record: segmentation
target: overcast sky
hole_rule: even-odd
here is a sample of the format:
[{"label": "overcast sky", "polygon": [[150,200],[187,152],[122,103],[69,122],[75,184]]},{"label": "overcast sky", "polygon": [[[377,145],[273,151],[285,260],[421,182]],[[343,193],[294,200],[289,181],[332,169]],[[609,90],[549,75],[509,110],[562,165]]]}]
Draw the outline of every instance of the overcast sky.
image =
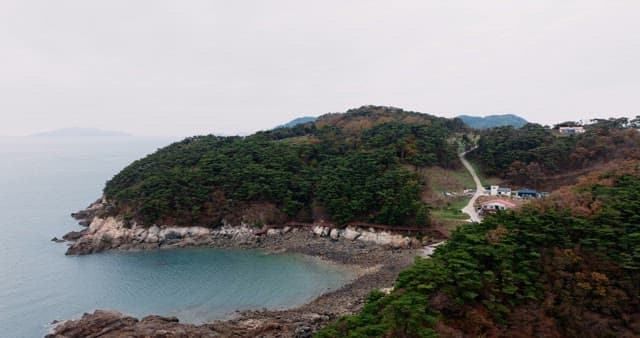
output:
[{"label": "overcast sky", "polygon": [[640,114],[640,1],[594,0],[479,1],[475,0],[358,1],[342,0],[302,1],[96,0],[0,0],[0,135],[19,135],[57,128],[77,126],[118,130],[140,135],[183,136],[215,132],[229,134],[269,128],[298,116],[338,112],[366,104],[387,105],[440,115],[515,113],[535,122],[548,123],[598,116],[602,117]]}]

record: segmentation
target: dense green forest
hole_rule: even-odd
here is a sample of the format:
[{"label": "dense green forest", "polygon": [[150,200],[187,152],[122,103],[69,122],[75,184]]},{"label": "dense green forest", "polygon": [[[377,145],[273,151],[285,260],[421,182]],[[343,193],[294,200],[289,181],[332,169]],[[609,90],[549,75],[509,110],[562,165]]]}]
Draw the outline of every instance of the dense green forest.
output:
[{"label": "dense green forest", "polygon": [[428,206],[421,200],[421,192],[428,188],[428,184],[411,169],[437,165],[444,168],[458,167],[456,134],[467,130],[460,120],[442,118],[393,108],[366,106],[340,114],[328,114],[313,122],[261,132],[245,137],[197,136],[175,143],[131,164],[106,183],[104,194],[109,202],[106,212],[149,225],[154,223],[216,226],[225,221],[236,224],[241,221],[259,224],[292,220],[306,221],[323,219],[342,224],[355,220],[394,225],[411,224],[425,225],[428,221]]},{"label": "dense green forest", "polygon": [[[481,132],[477,150],[471,154],[486,175],[497,176],[517,185],[526,185],[537,188],[548,187],[550,181],[573,171],[580,175],[587,169],[607,164],[614,160],[636,158],[640,158],[640,134],[636,129],[640,124],[640,119],[629,120],[625,118],[601,120],[586,127],[587,132],[583,134],[561,135],[554,129],[535,124],[528,124],[518,129],[510,127],[498,127]],[[560,180],[560,183],[573,183]]]},{"label": "dense green forest", "polygon": [[547,199],[533,203],[519,212],[503,212],[487,218],[481,224],[468,224],[457,229],[446,245],[439,248],[430,260],[417,258],[415,265],[399,274],[393,293],[386,295],[379,291],[371,292],[360,314],[343,318],[318,333],[317,337],[499,337],[638,337],[640,331],[640,162],[633,161],[620,164],[616,170],[591,175],[576,186],[562,189]]}]

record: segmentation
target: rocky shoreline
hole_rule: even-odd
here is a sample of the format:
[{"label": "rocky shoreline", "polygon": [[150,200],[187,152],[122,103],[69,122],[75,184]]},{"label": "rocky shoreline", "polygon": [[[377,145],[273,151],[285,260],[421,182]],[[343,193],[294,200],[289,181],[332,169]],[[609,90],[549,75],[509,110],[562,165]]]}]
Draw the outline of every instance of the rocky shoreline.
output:
[{"label": "rocky shoreline", "polygon": [[322,295],[309,303],[292,309],[247,311],[239,312],[231,319],[199,325],[180,323],[176,317],[149,316],[141,319],[137,319],[118,312],[99,310],[91,314],[86,314],[80,319],[57,323],[49,337],[63,338],[96,336],[105,337],[310,337],[315,331],[342,316],[354,313],[362,307],[365,298],[371,290],[391,288],[400,271],[411,265],[428,239],[423,241],[385,232],[377,232],[372,229],[351,228],[337,229],[320,224],[311,227],[271,229],[264,231],[246,226],[233,227],[225,226],[215,229],[196,227],[183,228],[166,226],[146,229],[130,226],[114,218],[100,218],[90,213],[88,217],[93,217],[87,229],[66,237],[75,239],[66,253],[71,255],[95,253],[106,250],[141,250],[189,247],[208,247],[238,249],[260,249],[277,253],[294,253],[312,256],[347,267],[354,272],[354,280],[339,289]]},{"label": "rocky shoreline", "polygon": [[[270,242],[270,238],[286,236],[291,233],[301,232],[318,237],[325,237],[335,241],[361,242],[392,247],[398,249],[415,248],[429,242],[429,238],[422,240],[385,231],[356,227],[336,228],[329,224],[319,223],[309,227],[294,227],[290,226],[266,229],[251,227],[245,224],[237,226],[226,225],[216,228],[170,226],[166,225],[146,227],[128,224],[124,221],[115,217],[93,217],[92,221],[80,220],[84,223],[89,223],[88,227],[80,231],[73,231],[64,235],[63,239],[71,242],[67,251],[66,255],[81,255],[101,252],[107,250],[139,250],[164,249],[188,247],[245,248],[263,248],[262,241]],[[62,242],[55,237],[52,241]]]}]

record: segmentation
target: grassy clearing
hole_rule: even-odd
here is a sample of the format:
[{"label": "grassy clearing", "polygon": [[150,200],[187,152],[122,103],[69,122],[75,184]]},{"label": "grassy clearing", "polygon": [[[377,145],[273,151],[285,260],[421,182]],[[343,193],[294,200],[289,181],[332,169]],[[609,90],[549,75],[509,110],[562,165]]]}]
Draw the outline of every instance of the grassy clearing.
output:
[{"label": "grassy clearing", "polygon": [[437,225],[441,226],[449,232],[453,231],[454,229],[463,224],[468,220],[469,216],[465,214],[460,210],[469,202],[469,196],[457,196],[459,197],[449,198],[444,206],[432,209],[431,212],[432,221]]},{"label": "grassy clearing", "polygon": [[[499,185],[503,180],[497,177],[488,177],[484,175],[480,169],[477,164],[470,160],[468,160],[478,176],[481,182],[484,186],[495,185]],[[473,186],[475,189],[475,184]]]},{"label": "grassy clearing", "polygon": [[466,220],[469,218],[467,214],[462,213],[461,209],[467,204],[469,200],[469,196],[461,196],[452,198],[448,201],[446,205],[440,208],[434,209],[431,212],[432,217],[437,220]]},{"label": "grassy clearing", "polygon": [[438,167],[433,167],[429,168],[425,168],[422,174],[430,186],[432,191],[440,193],[443,192],[460,192],[467,188],[474,188],[475,185],[471,176],[464,167],[454,170],[449,170]]},{"label": "grassy clearing", "polygon": [[[460,225],[466,222],[468,216],[460,211],[468,202],[471,197],[463,195],[463,189],[475,188],[475,184],[469,172],[461,165],[460,168],[455,170],[445,169],[439,167],[423,168],[420,172],[422,176],[428,184],[431,192],[424,200],[432,207],[431,212],[432,221],[437,225],[449,231],[451,231]],[[445,192],[458,194],[453,196],[445,196]]]},{"label": "grassy clearing", "polygon": [[[451,231],[462,224],[466,223],[469,217],[460,210],[468,203],[470,196],[461,195],[464,189],[475,189],[476,185],[468,171],[462,165],[459,169],[453,170],[444,169],[439,167],[423,168],[418,172],[429,185],[431,193],[424,197],[424,201],[432,206],[431,215],[434,224],[440,226],[449,231]],[[495,177],[486,177],[481,174],[476,164],[470,162],[480,179],[483,185],[490,185],[499,184],[501,180]],[[454,192],[458,194],[454,196],[445,196],[443,192]]]}]

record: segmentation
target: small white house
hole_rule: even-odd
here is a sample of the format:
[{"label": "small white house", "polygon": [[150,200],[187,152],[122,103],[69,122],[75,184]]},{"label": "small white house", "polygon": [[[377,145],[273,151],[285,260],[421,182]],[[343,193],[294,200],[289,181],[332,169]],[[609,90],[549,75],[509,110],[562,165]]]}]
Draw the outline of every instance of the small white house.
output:
[{"label": "small white house", "polygon": [[481,203],[481,209],[484,211],[491,211],[502,210],[511,209],[517,206],[513,203],[502,199],[494,199],[496,200],[492,200]]},{"label": "small white house", "polygon": [[495,196],[499,196],[510,197],[511,195],[511,189],[509,188],[501,188],[501,187],[497,185],[494,185],[490,186],[488,195]]},{"label": "small white house", "polygon": [[499,188],[497,192],[497,194],[498,196],[511,197],[511,194],[512,192],[510,188]]}]

